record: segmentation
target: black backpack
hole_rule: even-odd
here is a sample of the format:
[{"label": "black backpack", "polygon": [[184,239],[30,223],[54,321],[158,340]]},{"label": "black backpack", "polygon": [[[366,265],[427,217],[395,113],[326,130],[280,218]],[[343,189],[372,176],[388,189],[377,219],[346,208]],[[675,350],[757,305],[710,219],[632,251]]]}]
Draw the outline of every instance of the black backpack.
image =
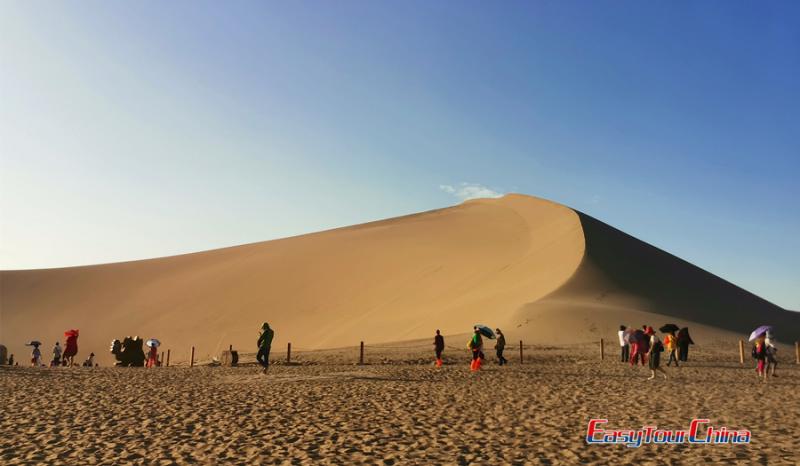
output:
[{"label": "black backpack", "polygon": [[663,344],[660,340],[656,342],[653,350],[656,352],[660,352],[659,353],[664,351],[664,346]]}]

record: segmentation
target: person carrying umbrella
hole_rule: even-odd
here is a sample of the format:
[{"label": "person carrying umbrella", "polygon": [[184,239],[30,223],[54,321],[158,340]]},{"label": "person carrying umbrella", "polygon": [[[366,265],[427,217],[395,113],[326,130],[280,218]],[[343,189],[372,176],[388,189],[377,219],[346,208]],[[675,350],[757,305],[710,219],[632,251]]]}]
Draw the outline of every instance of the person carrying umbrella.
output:
[{"label": "person carrying umbrella", "polygon": [[158,367],[158,351],[157,349],[160,344],[159,340],[152,338],[144,342],[150,349],[148,353],[148,358],[146,364],[147,368]]},{"label": "person carrying umbrella", "polygon": [[754,342],[754,343],[751,353],[752,357],[757,360],[756,371],[757,375],[764,378],[766,380],[768,376],[765,366],[768,351],[766,341],[766,336],[772,332],[772,327],[767,325],[762,325],[750,333],[749,341]]},{"label": "person carrying umbrella", "polygon": [[445,347],[444,337],[440,334],[440,330],[437,329],[433,344],[434,346],[436,359],[435,363],[437,367],[441,367],[443,363],[442,358],[442,354]]},{"label": "person carrying umbrella", "polygon": [[481,366],[481,359],[483,355],[482,351],[483,345],[483,340],[480,331],[477,326],[474,329],[474,333],[469,343],[469,347],[472,352],[472,356],[471,371],[476,371],[480,370]]},{"label": "person carrying umbrella", "polygon": [[625,325],[620,325],[620,328],[618,332],[619,341],[621,349],[621,362],[628,362],[629,358],[629,346],[625,339],[626,327]]},{"label": "person carrying umbrella", "polygon": [[41,359],[41,352],[38,347],[42,344],[38,341],[32,341],[27,344],[29,346],[34,346],[31,355],[31,367],[37,367],[42,366]]},{"label": "person carrying umbrella", "polygon": [[694,343],[689,334],[688,327],[684,327],[678,331],[677,336],[678,358],[681,362],[686,362],[688,359],[688,353],[689,345],[693,345]]},{"label": "person carrying umbrella", "polygon": [[680,329],[674,324],[667,324],[658,329],[663,333],[667,334],[664,339],[664,346],[669,353],[668,366],[674,361],[676,367],[678,367],[677,348],[677,338],[675,332]]},{"label": "person carrying umbrella", "polygon": [[270,327],[268,323],[264,321],[262,328],[257,344],[259,349],[256,358],[263,368],[263,373],[266,373],[269,367],[269,356],[274,335],[274,331]]},{"label": "person carrying umbrella", "polygon": [[497,338],[495,346],[497,358],[498,358],[498,364],[501,366],[506,364],[507,362],[503,355],[504,348],[506,343],[505,338],[503,334],[499,328],[496,329]]}]

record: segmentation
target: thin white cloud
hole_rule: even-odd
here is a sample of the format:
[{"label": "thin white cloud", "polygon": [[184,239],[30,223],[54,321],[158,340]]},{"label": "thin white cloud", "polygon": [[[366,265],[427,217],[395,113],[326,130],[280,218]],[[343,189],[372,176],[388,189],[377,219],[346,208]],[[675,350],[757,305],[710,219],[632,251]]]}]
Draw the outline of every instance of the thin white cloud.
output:
[{"label": "thin white cloud", "polygon": [[477,183],[471,183],[463,182],[458,185],[440,185],[439,188],[444,192],[452,195],[464,201],[467,200],[481,198],[498,198],[503,196],[503,193],[497,191]]}]

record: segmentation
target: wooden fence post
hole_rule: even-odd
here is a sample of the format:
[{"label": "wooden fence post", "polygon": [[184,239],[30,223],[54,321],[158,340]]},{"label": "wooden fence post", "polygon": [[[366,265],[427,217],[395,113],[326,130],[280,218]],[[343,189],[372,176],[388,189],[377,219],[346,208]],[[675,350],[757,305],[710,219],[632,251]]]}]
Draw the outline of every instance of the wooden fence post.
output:
[{"label": "wooden fence post", "polygon": [[740,364],[743,365],[744,365],[744,341],[740,339],[738,343],[739,343],[739,348]]},{"label": "wooden fence post", "polygon": [[190,367],[193,367],[194,365],[195,347],[193,346],[192,345],[191,352]]},{"label": "wooden fence post", "polygon": [[523,342],[524,341],[520,340],[519,345],[519,352],[520,364],[523,364],[524,359],[523,358]]},{"label": "wooden fence post", "polygon": [[287,365],[290,364],[291,360],[291,342],[287,343]]},{"label": "wooden fence post", "polygon": [[605,359],[604,358],[604,340],[602,337],[600,340],[600,350],[601,360]]},{"label": "wooden fence post", "polygon": [[364,364],[364,343],[362,340],[360,343],[360,353],[359,364],[362,365]]},{"label": "wooden fence post", "polygon": [[800,364],[800,342],[795,341],[796,363],[799,364]]},{"label": "wooden fence post", "polygon": [[171,350],[169,348],[167,351],[166,364],[166,366],[169,367],[170,361],[170,354]]}]

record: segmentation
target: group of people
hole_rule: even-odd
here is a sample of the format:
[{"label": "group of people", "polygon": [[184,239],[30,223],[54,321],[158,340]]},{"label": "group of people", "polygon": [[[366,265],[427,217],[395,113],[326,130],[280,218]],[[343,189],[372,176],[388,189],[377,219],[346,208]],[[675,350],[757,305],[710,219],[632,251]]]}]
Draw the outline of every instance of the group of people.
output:
[{"label": "group of people", "polygon": [[758,377],[766,380],[769,376],[776,377],[775,371],[777,364],[777,349],[774,338],[770,330],[763,335],[755,339],[751,352],[752,357],[756,362],[756,372]]},{"label": "group of people", "polygon": [[[138,337],[128,337],[122,341],[114,340],[111,345],[111,352],[117,359],[116,366],[140,366],[155,367],[161,365],[158,355],[157,347],[160,343],[155,339],[151,339],[146,342],[149,349],[146,357],[142,345],[143,341]],[[63,346],[57,340],[52,349],[52,356],[49,362],[49,367],[71,366],[96,367],[95,356],[93,352],[80,364],[74,360],[78,352],[78,330],[70,330],[65,333],[65,341]],[[43,367],[48,365],[43,362],[41,349],[42,343],[35,340],[26,344],[33,347],[31,354],[31,367]],[[13,354],[9,360],[9,364],[13,364]]]},{"label": "group of people", "polygon": [[[127,336],[121,341],[117,339],[112,341],[110,351],[115,357],[116,361],[115,366],[128,367],[140,367],[144,366],[148,368],[161,366],[161,360],[159,359],[158,348],[161,342],[153,337],[145,342],[140,336]],[[144,345],[149,348],[147,354],[145,354]]]},{"label": "group of people", "polygon": [[662,341],[651,326],[643,325],[641,329],[630,329],[621,324],[618,332],[619,342],[621,349],[621,362],[627,362],[633,367],[638,363],[647,364],[651,372],[649,380],[654,380],[657,371],[661,373],[666,380],[668,374],[660,366],[661,353],[666,351],[669,355],[667,365],[679,366],[679,361],[684,362],[688,360],[689,345],[694,344],[686,327],[680,329],[672,324],[667,324],[659,330],[666,335]]},{"label": "group of people", "polygon": [[[78,352],[78,342],[79,330],[69,330],[64,333],[65,337],[64,345],[62,346],[59,341],[55,342],[52,351],[52,357],[49,362],[49,367],[70,366],[78,365],[75,361],[75,357]],[[31,366],[36,367],[47,366],[42,360],[42,354],[40,348],[41,342],[34,340],[26,344],[33,347],[31,354]],[[82,363],[83,366],[94,366],[94,353],[91,353],[88,359]]]},{"label": "group of people", "polygon": [[[470,367],[471,371],[479,371],[485,359],[483,338],[485,336],[496,339],[495,347],[498,365],[505,365],[508,361],[503,355],[506,343],[505,337],[499,328],[495,329],[494,335],[488,328],[475,326],[473,329],[473,334],[468,343],[467,347],[471,350],[472,356]],[[440,368],[443,364],[442,355],[445,348],[444,338],[437,328],[433,343],[435,352],[435,366]]]}]

